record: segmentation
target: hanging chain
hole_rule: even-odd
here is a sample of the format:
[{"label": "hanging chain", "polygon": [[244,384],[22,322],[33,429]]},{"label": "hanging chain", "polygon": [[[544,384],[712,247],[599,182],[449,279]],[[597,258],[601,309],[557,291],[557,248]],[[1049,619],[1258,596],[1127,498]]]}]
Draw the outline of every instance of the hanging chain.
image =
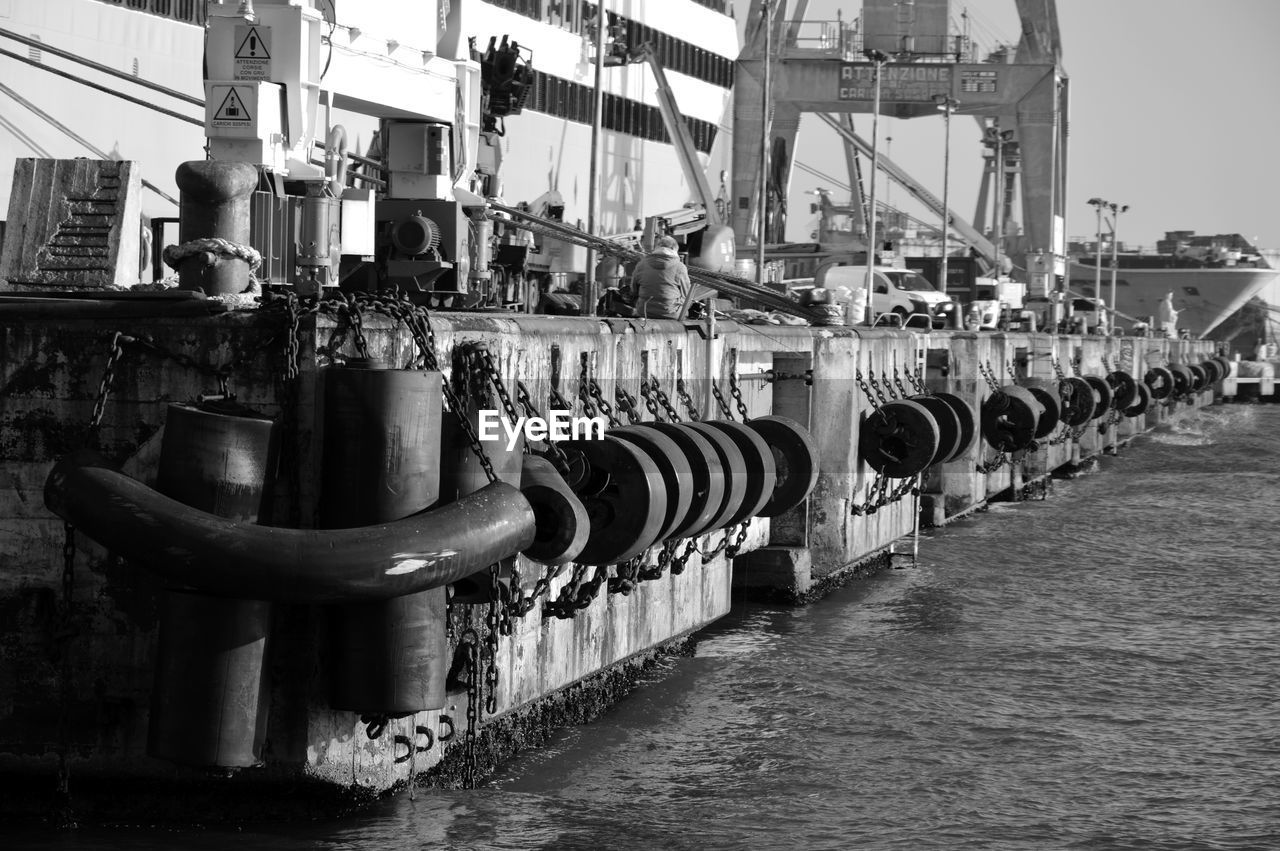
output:
[{"label": "hanging chain", "polygon": [[485,344],[481,343],[476,343],[469,346],[469,353],[475,360],[493,388],[502,406],[513,427],[520,421],[520,415],[510,394],[494,357]]},{"label": "hanging chain", "polygon": [[[547,437],[545,455],[563,476],[569,468],[568,457],[555,441]],[[523,382],[517,379],[517,398],[528,417],[539,420],[543,419],[540,411],[533,402],[531,395]],[[553,390],[553,394],[558,397],[558,393]]]},{"label": "hanging chain", "polygon": [[1055,352],[1050,355],[1052,368],[1053,368],[1055,376],[1058,381],[1064,381],[1067,377]]},{"label": "hanging chain", "polygon": [[641,567],[643,560],[643,554],[617,565],[616,575],[608,579],[607,586],[609,594],[620,594],[627,597],[637,585],[640,579]]},{"label": "hanging chain", "polygon": [[688,419],[694,422],[698,422],[702,419],[701,414],[695,404],[686,387],[683,376],[677,376],[676,383],[676,389],[677,395],[684,406],[688,415]]},{"label": "hanging chain", "polygon": [[877,472],[868,490],[867,499],[864,503],[851,502],[850,514],[855,516],[873,515],[880,509],[900,501],[908,495],[919,495],[916,476],[904,478],[890,489],[889,484],[891,479]]},{"label": "hanging chain", "polygon": [[699,551],[696,538],[691,538],[687,541],[685,549],[681,555],[673,559],[670,565],[669,570],[673,576],[682,574],[686,568],[693,555]]},{"label": "hanging chain", "polygon": [[750,520],[741,523],[734,538],[725,548],[725,553],[727,558],[731,559],[735,558],[741,552],[749,533]]},{"label": "hanging chain", "polygon": [[[498,682],[497,659],[500,636],[503,632],[503,623],[506,609],[503,603],[503,589],[500,576],[500,565],[496,563],[490,566],[490,592],[488,610],[486,614],[486,631],[483,656],[485,689],[484,712],[491,717],[497,714],[497,690]],[[511,630],[508,625],[506,635]]]},{"label": "hanging chain", "polygon": [[747,422],[750,418],[746,404],[744,400],[736,370],[730,373],[729,379],[730,393],[735,402],[736,407],[742,422]]},{"label": "hanging chain", "polygon": [[856,382],[866,398],[873,408],[878,408],[883,401],[883,397],[877,398],[860,369],[855,369],[855,378]]},{"label": "hanging chain", "polygon": [[585,414],[590,417],[595,418],[600,415],[593,400],[590,390],[589,355],[584,352],[581,358],[581,364],[578,387],[578,396]]},{"label": "hanging chain", "polygon": [[919,367],[913,371],[907,371],[907,377],[914,391],[918,395],[931,395],[925,383],[923,375]]},{"label": "hanging chain", "polygon": [[[663,410],[669,422],[677,423],[683,420],[667,395],[662,389],[658,380],[656,377],[651,377],[650,382],[651,391],[654,397]],[[692,402],[690,398],[689,402],[690,406]]]},{"label": "hanging chain", "polygon": [[465,760],[464,787],[471,789],[476,788],[479,774],[476,742],[481,698],[480,689],[480,637],[474,628],[468,627],[462,634],[459,643],[466,646],[466,668],[468,676],[466,686],[467,703],[466,710],[466,729],[464,735],[464,756]]},{"label": "hanging chain", "polygon": [[977,465],[976,469],[978,473],[986,474],[992,472],[1011,462],[1010,456],[1001,450],[992,461],[982,464]]},{"label": "hanging chain", "polygon": [[1000,384],[992,367],[989,360],[988,362],[978,364],[978,368],[979,372],[988,385],[990,391],[994,393],[1000,390]]},{"label": "hanging chain", "polygon": [[724,418],[731,421],[734,419],[733,411],[730,407],[717,382],[712,380],[711,386],[712,394]]},{"label": "hanging chain", "polygon": [[893,385],[897,390],[897,398],[904,399],[911,394],[904,383],[902,385],[902,376],[897,369],[896,357],[893,365]]},{"label": "hanging chain", "polygon": [[1019,379],[1013,364],[1012,361],[1005,360],[1005,364],[1006,370],[1012,382],[1016,384]]},{"label": "hanging chain", "polygon": [[667,415],[662,411],[655,393],[657,386],[656,378],[642,380],[639,387],[641,396],[654,422],[662,422]]},{"label": "hanging chain", "polygon": [[880,406],[891,400],[891,392],[887,380],[882,384],[877,378],[874,368],[869,367],[867,375],[867,381],[874,392]]},{"label": "hanging chain", "polygon": [[617,402],[617,408],[625,412],[630,423],[634,425],[643,422],[642,416],[638,410],[638,403],[635,397],[619,385],[615,385],[615,398]]},{"label": "hanging chain", "polygon": [[543,609],[543,616],[564,619],[573,618],[577,612],[588,607],[597,595],[601,587],[606,581],[609,575],[607,566],[598,566],[591,580],[585,580],[587,565],[575,564],[574,572],[570,580],[562,589],[556,600],[545,602]]},{"label": "hanging chain", "polygon": [[525,595],[521,585],[518,566],[512,565],[511,575],[510,599],[508,605],[509,614],[506,620],[509,631],[511,622],[510,614],[520,618],[524,617],[536,606],[538,601],[549,593],[552,580],[561,572],[561,566],[546,566],[541,577],[537,581],[529,594]]}]

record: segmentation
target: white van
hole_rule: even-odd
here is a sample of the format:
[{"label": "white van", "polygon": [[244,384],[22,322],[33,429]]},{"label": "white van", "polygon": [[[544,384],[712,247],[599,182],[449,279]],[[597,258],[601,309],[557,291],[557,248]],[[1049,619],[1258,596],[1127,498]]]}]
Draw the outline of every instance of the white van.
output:
[{"label": "white van", "polygon": [[[957,305],[947,294],[938,290],[925,278],[914,270],[891,267],[876,267],[873,274],[872,289],[873,324],[889,324],[880,318],[889,314],[899,317],[897,324],[906,327],[923,325],[934,328],[951,328]],[[866,266],[832,266],[820,270],[815,285],[831,289],[843,286],[854,292],[865,286],[867,271]]]}]

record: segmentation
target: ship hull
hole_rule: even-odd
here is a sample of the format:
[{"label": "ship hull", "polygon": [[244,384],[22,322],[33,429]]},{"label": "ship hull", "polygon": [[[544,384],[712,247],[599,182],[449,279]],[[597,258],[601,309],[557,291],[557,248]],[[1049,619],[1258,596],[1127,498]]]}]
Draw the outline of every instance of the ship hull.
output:
[{"label": "ship hull", "polygon": [[[1121,315],[1144,321],[1159,315],[1159,306],[1169,293],[1173,293],[1173,305],[1178,312],[1177,325],[1198,339],[1206,338],[1225,320],[1280,277],[1280,271],[1266,268],[1242,267],[1188,268],[1122,268],[1116,272],[1116,309]],[[1079,295],[1110,300],[1110,269],[1103,268],[1100,292],[1095,292],[1096,268],[1071,262],[1069,272],[1069,287]]]}]

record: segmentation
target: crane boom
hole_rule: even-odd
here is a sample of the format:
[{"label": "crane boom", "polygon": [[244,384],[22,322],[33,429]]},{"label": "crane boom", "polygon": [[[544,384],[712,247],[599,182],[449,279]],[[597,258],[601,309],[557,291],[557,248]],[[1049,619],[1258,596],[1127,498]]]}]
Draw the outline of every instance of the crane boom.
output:
[{"label": "crane boom", "polygon": [[[876,157],[878,167],[930,210],[941,218],[945,212],[941,201],[901,168],[882,154]],[[978,253],[989,264],[994,266],[996,254],[994,244],[967,221],[958,217],[952,209],[950,213],[950,224]],[[820,118],[863,154],[870,157],[871,145],[829,113],[818,113]]]},{"label": "crane boom", "polygon": [[645,61],[653,73],[657,89],[656,93],[660,112],[677,154],[681,169],[696,197],[696,201],[702,205],[706,212],[708,227],[717,227],[724,224],[721,218],[703,167],[698,158],[694,141],[677,103],[663,67],[651,45],[646,43],[640,47],[637,59]]}]

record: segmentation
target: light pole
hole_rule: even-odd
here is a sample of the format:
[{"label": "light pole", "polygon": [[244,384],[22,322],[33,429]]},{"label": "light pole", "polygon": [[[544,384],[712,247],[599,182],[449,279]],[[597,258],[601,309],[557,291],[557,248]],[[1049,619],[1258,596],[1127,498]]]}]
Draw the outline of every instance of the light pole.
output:
[{"label": "light pole", "polygon": [[1112,249],[1110,291],[1110,310],[1113,329],[1116,322],[1116,301],[1118,241],[1118,216],[1129,209],[1129,205],[1118,205],[1112,202],[1108,206],[1112,213],[1111,229],[1112,233]]},{"label": "light pole", "polygon": [[875,257],[877,213],[876,204],[876,188],[878,173],[878,120],[880,109],[882,68],[891,58],[889,54],[877,49],[864,49],[864,55],[874,63],[874,93],[871,165],[872,171],[871,188],[867,214],[868,222],[867,267],[865,279],[866,299],[864,317],[865,324],[871,325],[874,319],[873,302],[873,286]]},{"label": "light pole", "polygon": [[761,162],[758,176],[759,189],[757,233],[756,283],[763,286],[765,278],[765,247],[767,232],[767,218],[769,191],[768,186],[772,105],[771,89],[772,16],[773,12],[771,0],[761,0],[762,18],[765,28],[762,89],[761,154]]},{"label": "light pole", "polygon": [[1004,145],[1012,140],[1015,134],[1012,130],[999,131],[997,124],[994,135],[996,167],[995,242],[995,267],[996,280],[999,281],[1002,274],[1001,261],[1006,216],[1005,209],[1005,164],[1003,155]]},{"label": "light pole", "polygon": [[948,280],[948,241],[950,221],[949,204],[949,158],[950,120],[953,110],[959,106],[959,100],[946,95],[935,95],[934,100],[938,108],[944,112],[945,131],[944,140],[943,210],[942,242],[941,249],[940,280],[940,290],[946,293]]},{"label": "light pole", "polygon": [[[1110,203],[1099,197],[1090,198],[1087,203],[1095,208],[1097,215],[1096,251],[1095,268],[1095,297],[1101,298],[1102,230],[1102,222],[1103,210]],[[1114,325],[1114,313],[1111,320]],[[1114,310],[1114,301],[1112,306]]]}]

